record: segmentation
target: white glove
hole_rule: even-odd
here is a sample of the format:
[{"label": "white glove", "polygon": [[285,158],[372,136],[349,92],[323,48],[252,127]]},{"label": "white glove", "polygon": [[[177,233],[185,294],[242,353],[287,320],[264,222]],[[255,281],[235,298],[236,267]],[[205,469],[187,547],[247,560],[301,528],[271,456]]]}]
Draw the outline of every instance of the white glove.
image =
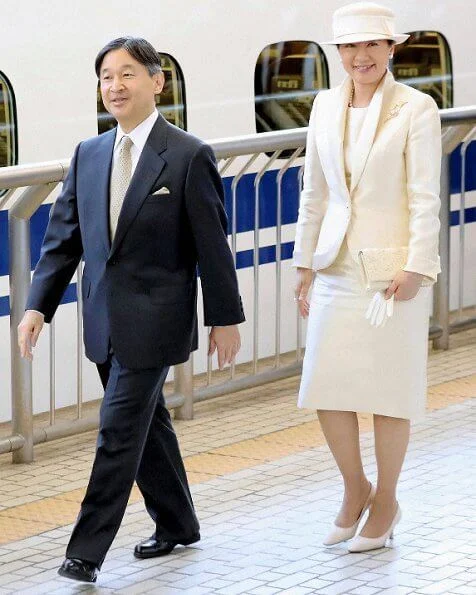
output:
[{"label": "white glove", "polygon": [[383,327],[389,318],[393,315],[394,307],[394,294],[390,299],[386,300],[384,297],[384,292],[379,291],[374,294],[364,317],[369,321],[372,326],[379,327]]}]

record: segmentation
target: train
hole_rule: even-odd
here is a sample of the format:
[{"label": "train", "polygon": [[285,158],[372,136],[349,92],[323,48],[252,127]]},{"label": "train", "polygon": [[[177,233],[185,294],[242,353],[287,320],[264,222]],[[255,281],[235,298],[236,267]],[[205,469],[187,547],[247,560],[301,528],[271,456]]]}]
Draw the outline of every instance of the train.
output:
[{"label": "train", "polygon": [[[66,159],[82,139],[104,132],[116,124],[102,105],[93,64],[97,51],[111,39],[128,34],[147,38],[160,52],[167,84],[156,105],[166,119],[204,139],[226,138],[306,126],[314,96],[320,91],[340,83],[345,76],[335,48],[318,43],[330,37],[332,12],[347,0],[301,0],[297,3],[281,0],[271,2],[203,0],[199,3],[189,0],[152,2],[148,0],[106,2],[51,0],[47,3],[19,0],[3,12],[0,40],[0,167]],[[410,34],[410,40],[397,48],[390,67],[396,79],[430,94],[441,109],[476,104],[476,57],[471,31],[476,15],[476,4],[457,0],[382,0],[396,12],[398,30]],[[459,221],[461,185],[461,158],[458,148],[452,156],[451,236],[452,252],[451,305],[456,308],[459,229],[465,225],[465,281],[463,305],[476,304],[476,173],[468,166],[465,179],[465,221]],[[238,276],[248,321],[242,326],[243,347],[237,363],[251,361],[253,348],[253,270],[249,255],[253,247],[253,186],[244,183],[238,196],[243,218],[238,227],[237,254]],[[19,192],[0,191],[0,376],[3,380],[0,404],[0,423],[11,419],[9,376],[10,371],[8,249],[8,209]],[[69,406],[74,400],[76,381],[76,296],[73,285],[56,315],[56,352],[62,363],[56,367],[57,407]],[[291,258],[298,199],[297,181],[284,200],[282,235],[288,248],[282,264],[282,319],[284,327],[281,349],[285,353],[296,348],[297,319],[292,298],[294,279]],[[275,259],[271,256],[260,265],[261,285],[259,358],[274,354]],[[48,410],[48,337],[45,331],[35,352],[34,367],[35,413]],[[31,225],[32,267],[37,259],[51,204],[57,192],[36,212]],[[99,398],[101,392],[94,366],[84,361],[83,386],[85,401]],[[271,250],[276,243],[276,219],[264,216],[261,221],[260,246]],[[201,348],[194,358],[195,372],[206,370],[206,329],[200,329]],[[240,159],[226,172],[225,187],[229,189],[230,177],[240,168]],[[467,160],[470,165],[476,157],[476,142],[469,145]]]}]

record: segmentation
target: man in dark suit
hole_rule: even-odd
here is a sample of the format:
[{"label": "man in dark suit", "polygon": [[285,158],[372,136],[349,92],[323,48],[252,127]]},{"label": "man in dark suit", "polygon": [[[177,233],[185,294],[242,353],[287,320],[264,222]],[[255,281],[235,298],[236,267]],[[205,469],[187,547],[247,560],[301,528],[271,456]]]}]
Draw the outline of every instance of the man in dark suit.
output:
[{"label": "man in dark suit", "polygon": [[33,279],[25,315],[19,327],[19,344],[23,357],[30,357],[44,322],[50,322],[81,258],[85,263],[83,283],[85,354],[97,365],[105,390],[101,411],[96,455],[87,491],[59,573],[70,578],[93,583],[121,522],[134,480],[136,480],[157,530],[152,537],[138,544],[133,553],[140,558],[169,554],[177,544],[187,545],[199,540],[199,529],[177,441],[161,391],[169,366],[186,361],[197,345],[197,263],[199,268],[204,299],[205,324],[212,327],[209,339],[209,354],[217,350],[220,368],[233,360],[241,345],[237,326],[244,318],[232,257],[227,243],[222,184],[211,148],[193,136],[167,123],[156,110],[155,97],[165,85],[159,55],[146,40],[135,38],[118,38],[104,47],[95,60],[104,105],[118,121],[118,128],[80,143],[75,152],[62,192],[55,203]]}]

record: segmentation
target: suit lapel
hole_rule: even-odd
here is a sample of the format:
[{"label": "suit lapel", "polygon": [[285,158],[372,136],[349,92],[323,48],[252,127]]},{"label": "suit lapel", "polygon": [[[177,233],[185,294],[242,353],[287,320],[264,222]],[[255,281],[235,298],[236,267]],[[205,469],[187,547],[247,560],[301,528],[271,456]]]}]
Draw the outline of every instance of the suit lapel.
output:
[{"label": "suit lapel", "polygon": [[344,155],[344,138],[347,112],[352,82],[349,76],[339,87],[338,103],[335,118],[330,121],[329,126],[329,132],[328,137],[331,156],[331,162],[335,168],[334,174],[339,181],[343,189],[348,192],[345,176]]},{"label": "suit lapel", "polygon": [[382,105],[384,96],[394,81],[392,74],[387,71],[387,73],[376,90],[370,103],[359,137],[357,145],[353,153],[351,179],[351,192],[355,189],[361,178],[371,149],[374,141],[382,110]]},{"label": "suit lapel", "polygon": [[133,222],[143,202],[159,176],[166,163],[164,159],[160,154],[166,150],[167,142],[167,122],[160,114],[147,140],[142,152],[125,196],[118,222],[116,233],[111,248],[111,255],[115,252],[123,239],[128,229]]},{"label": "suit lapel", "polygon": [[99,136],[97,145],[91,159],[94,170],[90,181],[92,187],[88,197],[88,216],[99,222],[100,235],[107,255],[110,250],[109,215],[109,193],[113,151],[116,133],[115,129]]}]

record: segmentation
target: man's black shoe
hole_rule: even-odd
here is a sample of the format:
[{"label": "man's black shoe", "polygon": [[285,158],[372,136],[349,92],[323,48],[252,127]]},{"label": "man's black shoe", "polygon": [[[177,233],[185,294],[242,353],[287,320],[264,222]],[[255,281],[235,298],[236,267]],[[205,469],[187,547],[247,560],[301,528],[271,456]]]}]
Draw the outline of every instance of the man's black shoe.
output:
[{"label": "man's black shoe", "polygon": [[135,546],[134,555],[137,558],[147,558],[163,556],[169,554],[178,545],[189,545],[200,540],[200,534],[197,533],[189,538],[181,540],[169,540],[159,537],[154,536],[141,542]]},{"label": "man's black shoe", "polygon": [[96,582],[98,570],[98,568],[95,564],[75,558],[66,558],[62,565],[58,570],[58,575],[74,580],[86,582]]}]

